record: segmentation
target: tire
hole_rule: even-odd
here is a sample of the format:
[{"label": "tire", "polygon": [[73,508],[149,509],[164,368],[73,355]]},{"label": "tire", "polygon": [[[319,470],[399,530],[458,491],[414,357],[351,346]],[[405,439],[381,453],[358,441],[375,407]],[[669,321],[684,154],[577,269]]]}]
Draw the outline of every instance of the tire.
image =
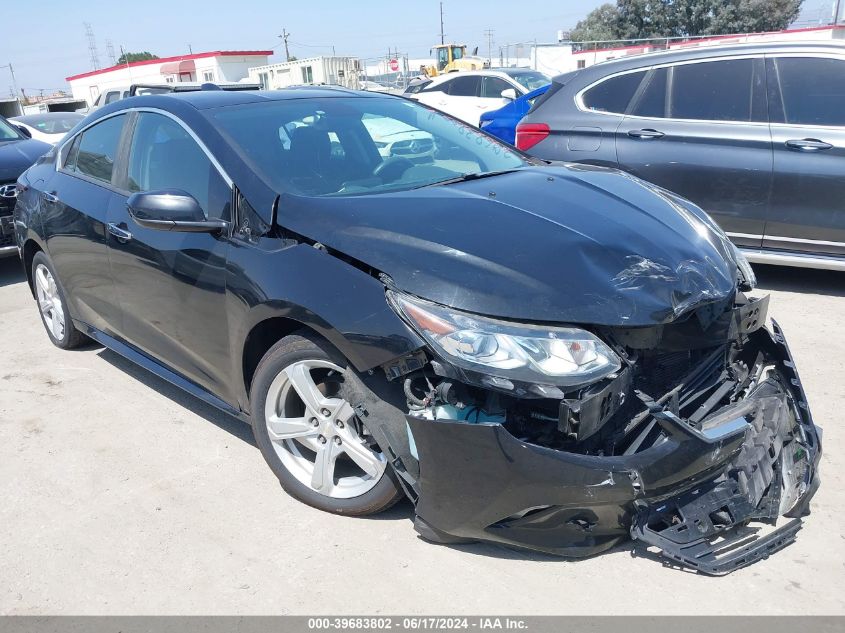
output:
[{"label": "tire", "polygon": [[250,392],[252,427],[256,442],[266,461],[287,493],[312,507],[332,513],[356,516],[375,514],[393,506],[404,494],[384,453],[357,417],[351,405],[339,395],[344,382],[358,380],[340,353],[326,341],[305,331],[283,338],[266,353],[257,367]]},{"label": "tire", "polygon": [[31,273],[41,320],[51,342],[59,348],[67,350],[78,347],[88,340],[75,326],[71,318],[65,293],[50,261],[44,252],[37,252],[33,258]]}]

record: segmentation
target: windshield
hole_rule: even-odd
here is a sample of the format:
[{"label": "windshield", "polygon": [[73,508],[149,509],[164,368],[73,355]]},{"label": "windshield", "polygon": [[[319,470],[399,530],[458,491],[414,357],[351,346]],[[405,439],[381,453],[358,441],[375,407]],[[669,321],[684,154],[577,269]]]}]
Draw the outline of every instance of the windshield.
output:
[{"label": "windshield", "polygon": [[517,169],[528,164],[521,155],[470,126],[410,101],[398,98],[331,98],[296,99],[224,107],[206,111],[252,168],[277,191],[310,196],[356,195],[410,189],[468,177]]},{"label": "windshield", "polygon": [[6,120],[0,117],[0,141],[19,140],[21,136]]},{"label": "windshield", "polygon": [[538,71],[528,70],[507,70],[506,73],[519,84],[526,88],[529,92],[547,85],[551,82],[551,78],[544,74]]}]

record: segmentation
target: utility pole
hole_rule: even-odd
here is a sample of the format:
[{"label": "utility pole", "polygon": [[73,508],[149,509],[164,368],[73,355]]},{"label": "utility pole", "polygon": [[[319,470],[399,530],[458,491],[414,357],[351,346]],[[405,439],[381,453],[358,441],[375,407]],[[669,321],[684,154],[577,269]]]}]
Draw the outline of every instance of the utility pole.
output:
[{"label": "utility pole", "polygon": [[91,64],[93,70],[100,70],[100,65],[99,56],[92,26],[90,23],[85,22],[84,25],[87,38]]},{"label": "utility pole", "polygon": [[11,62],[6,65],[0,67],[1,68],[8,68],[11,76],[13,96],[17,98],[19,92],[12,64]]},{"label": "utility pole", "polygon": [[834,8],[833,20],[833,24],[835,25],[839,23],[840,14],[840,10],[841,0],[836,0]]},{"label": "utility pole", "polygon": [[189,42],[188,47],[190,56],[191,55],[193,55],[192,46]]},{"label": "utility pole", "polygon": [[492,66],[492,58],[493,38],[493,34],[495,32],[491,29],[487,29],[485,32],[485,36],[487,37],[488,51],[488,65]]},{"label": "utility pole", "polygon": [[279,37],[284,41],[286,61],[290,62],[290,55],[288,45],[288,38],[290,34],[283,28],[283,33]]},{"label": "utility pole", "polygon": [[440,10],[440,34],[441,44],[445,44],[444,26],[443,19],[443,2],[439,2]]}]

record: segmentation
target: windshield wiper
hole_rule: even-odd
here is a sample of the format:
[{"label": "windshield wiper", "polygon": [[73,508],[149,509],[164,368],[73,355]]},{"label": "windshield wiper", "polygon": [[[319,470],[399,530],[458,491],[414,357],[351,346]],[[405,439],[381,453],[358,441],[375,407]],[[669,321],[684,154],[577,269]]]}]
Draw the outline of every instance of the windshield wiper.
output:
[{"label": "windshield wiper", "polygon": [[515,168],[486,172],[475,172],[466,174],[452,178],[434,182],[419,186],[418,188],[437,186],[446,185],[470,181],[504,174],[519,171],[523,167],[519,167]]}]

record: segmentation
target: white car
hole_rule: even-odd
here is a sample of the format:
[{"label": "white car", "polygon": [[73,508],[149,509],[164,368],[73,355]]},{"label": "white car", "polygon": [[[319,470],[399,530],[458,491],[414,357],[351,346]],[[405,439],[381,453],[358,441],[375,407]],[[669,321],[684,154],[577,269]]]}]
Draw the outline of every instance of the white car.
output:
[{"label": "white car", "polygon": [[80,121],[84,118],[83,114],[72,112],[45,112],[36,114],[25,115],[8,119],[15,125],[26,130],[30,134],[31,138],[51,144],[56,144]]},{"label": "white car", "polygon": [[549,83],[551,79],[541,72],[524,68],[506,68],[475,71],[460,71],[440,76],[434,79],[418,92],[406,96],[433,107],[475,126],[479,126],[479,120],[482,113],[501,108],[509,102]]},{"label": "white car", "polygon": [[431,162],[436,148],[433,137],[430,133],[417,129],[398,120],[390,118],[364,115],[362,122],[372,138],[382,158],[401,157],[416,162]]}]

